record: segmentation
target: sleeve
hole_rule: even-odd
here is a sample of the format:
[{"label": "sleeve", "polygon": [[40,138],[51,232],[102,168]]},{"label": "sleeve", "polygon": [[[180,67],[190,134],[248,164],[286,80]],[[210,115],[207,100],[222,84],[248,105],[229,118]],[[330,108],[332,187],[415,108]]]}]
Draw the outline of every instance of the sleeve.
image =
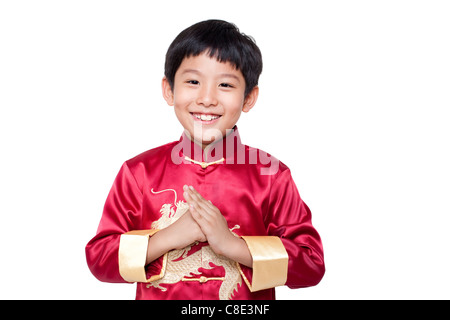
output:
[{"label": "sleeve", "polygon": [[276,178],[271,190],[267,214],[265,221],[268,236],[241,237],[246,241],[253,259],[253,268],[240,267],[241,273],[250,290],[256,291],[282,285],[286,285],[291,288],[298,288],[312,286],[318,284],[324,275],[325,269],[321,239],[311,221],[311,213],[308,207],[301,198],[288,168]]},{"label": "sleeve", "polygon": [[124,163],[117,176],[106,200],[103,212],[96,235],[88,243],[85,248],[88,267],[94,276],[101,281],[110,282],[149,282],[161,278],[164,273],[166,255],[156,260],[146,269],[145,263],[149,237],[159,230],[135,230],[139,228],[142,214],[142,193],[134,177],[126,163]]}]

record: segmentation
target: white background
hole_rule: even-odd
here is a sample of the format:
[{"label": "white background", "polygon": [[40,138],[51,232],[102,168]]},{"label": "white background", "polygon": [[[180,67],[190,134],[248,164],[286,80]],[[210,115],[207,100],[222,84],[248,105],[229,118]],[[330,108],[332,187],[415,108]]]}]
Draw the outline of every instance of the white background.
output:
[{"label": "white background", "polygon": [[172,110],[162,99],[160,86],[166,49],[180,31],[198,21],[217,17],[236,23],[241,31],[254,37],[263,52],[264,70],[260,80],[260,97],[255,109],[242,116],[238,124],[243,142],[270,152],[290,167],[302,197],[313,211],[313,222],[323,238],[327,271],[321,283],[313,288],[294,290],[279,287],[277,294],[279,299],[449,299],[450,153],[449,147],[450,69],[450,7],[447,1],[139,1],[4,1],[0,2],[0,247],[0,299],[134,299],[135,285],[101,283],[90,274],[85,259],[84,246],[95,234],[107,194],[122,162],[141,152],[179,138],[183,130]]}]

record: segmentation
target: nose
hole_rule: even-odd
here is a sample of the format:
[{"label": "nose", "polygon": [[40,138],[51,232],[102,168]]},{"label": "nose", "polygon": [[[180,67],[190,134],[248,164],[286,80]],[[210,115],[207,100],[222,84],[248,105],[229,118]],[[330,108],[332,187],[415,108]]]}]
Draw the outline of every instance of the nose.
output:
[{"label": "nose", "polygon": [[216,106],[218,103],[215,89],[213,86],[209,86],[203,85],[198,92],[198,95],[196,101],[197,104],[206,107]]}]

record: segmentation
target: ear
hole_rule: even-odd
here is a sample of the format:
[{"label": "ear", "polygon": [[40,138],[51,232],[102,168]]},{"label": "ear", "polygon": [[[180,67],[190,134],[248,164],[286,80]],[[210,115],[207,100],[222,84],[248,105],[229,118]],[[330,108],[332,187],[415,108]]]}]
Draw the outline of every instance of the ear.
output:
[{"label": "ear", "polygon": [[259,87],[257,86],[255,86],[252,90],[247,96],[244,101],[244,103],[242,111],[245,112],[249,112],[253,107],[256,103],[259,93]]},{"label": "ear", "polygon": [[174,95],[171,87],[166,77],[163,77],[162,82],[162,91],[163,97],[166,101],[168,105],[173,106],[174,104]]}]

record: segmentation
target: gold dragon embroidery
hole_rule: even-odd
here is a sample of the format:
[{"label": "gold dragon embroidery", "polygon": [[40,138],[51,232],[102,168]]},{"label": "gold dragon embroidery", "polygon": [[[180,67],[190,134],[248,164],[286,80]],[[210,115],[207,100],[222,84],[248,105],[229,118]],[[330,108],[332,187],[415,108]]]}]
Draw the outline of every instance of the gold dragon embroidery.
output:
[{"label": "gold dragon embroidery", "polygon": [[[242,279],[238,268],[236,262],[222,256],[218,256],[209,246],[205,246],[194,253],[188,254],[192,247],[199,243],[195,243],[185,248],[177,250],[173,250],[168,253],[165,275],[160,279],[147,284],[147,288],[154,287],[163,291],[167,291],[169,289],[160,285],[163,284],[172,284],[181,281],[190,281],[192,276],[201,275],[200,268],[211,269],[222,266],[225,271],[225,278],[219,278],[222,282],[219,291],[219,299],[224,300],[231,299],[237,289],[242,283]],[[152,229],[163,229],[176,221],[189,210],[188,204],[181,200],[177,202],[177,196],[176,191],[172,189],[168,189],[156,192],[151,189],[151,192],[155,194],[166,191],[173,191],[175,194],[175,206],[171,204],[163,204],[160,210],[161,216],[158,220],[153,222],[151,226]],[[236,224],[230,231],[236,236],[238,236],[232,231],[241,227]],[[212,267],[211,263],[216,265]]]}]

